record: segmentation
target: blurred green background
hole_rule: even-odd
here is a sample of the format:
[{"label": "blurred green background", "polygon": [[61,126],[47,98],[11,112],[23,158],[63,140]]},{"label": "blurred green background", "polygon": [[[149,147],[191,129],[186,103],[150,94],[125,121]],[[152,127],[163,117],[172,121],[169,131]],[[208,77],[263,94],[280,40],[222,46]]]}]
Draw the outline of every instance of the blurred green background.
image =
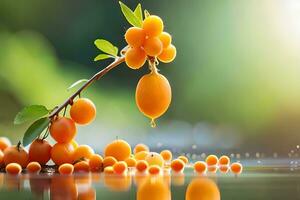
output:
[{"label": "blurred green background", "polygon": [[[160,64],[159,69],[170,81],[173,93],[172,103],[167,113],[158,120],[156,130],[150,127],[149,120],[138,111],[134,98],[136,84],[140,77],[148,71],[147,66],[138,71],[131,70],[123,64],[112,71],[86,91],[83,95],[93,100],[97,107],[97,118],[93,124],[79,128],[77,139],[79,143],[87,143],[100,151],[106,143],[117,136],[127,140],[132,144],[143,142],[155,148],[170,146],[179,151],[209,151],[254,152],[261,151],[267,153],[276,152],[284,156],[300,142],[300,0],[227,0],[221,1],[211,0],[133,1],[123,1],[133,9],[140,1],[143,7],[162,18],[165,24],[165,30],[171,33],[178,52],[176,60],[170,64]],[[106,38],[120,48],[126,45],[123,36],[126,29],[130,27],[121,13],[118,1],[92,0],[87,1],[47,0],[32,0],[22,1],[1,0],[0,5],[0,134],[7,136],[16,142],[20,139],[28,125],[14,126],[12,122],[15,115],[23,106],[34,104],[43,104],[50,108],[63,102],[73,91],[66,91],[69,85],[81,78],[87,78],[107,65],[109,61],[94,63],[93,59],[99,52],[92,43],[96,38]]]}]

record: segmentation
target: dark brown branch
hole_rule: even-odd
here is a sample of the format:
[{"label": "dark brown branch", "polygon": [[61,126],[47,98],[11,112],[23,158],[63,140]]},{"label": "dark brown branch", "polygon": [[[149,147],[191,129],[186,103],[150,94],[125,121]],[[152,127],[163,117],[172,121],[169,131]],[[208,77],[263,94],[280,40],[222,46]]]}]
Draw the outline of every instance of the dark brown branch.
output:
[{"label": "dark brown branch", "polygon": [[124,62],[125,60],[124,56],[123,56],[116,58],[113,62],[90,78],[87,82],[83,85],[72,95],[62,104],[56,108],[50,113],[49,118],[51,119],[59,114],[61,110],[62,110],[68,106],[68,105],[72,104],[74,99],[85,89],[94,82],[99,79],[112,69],[117,66]]}]

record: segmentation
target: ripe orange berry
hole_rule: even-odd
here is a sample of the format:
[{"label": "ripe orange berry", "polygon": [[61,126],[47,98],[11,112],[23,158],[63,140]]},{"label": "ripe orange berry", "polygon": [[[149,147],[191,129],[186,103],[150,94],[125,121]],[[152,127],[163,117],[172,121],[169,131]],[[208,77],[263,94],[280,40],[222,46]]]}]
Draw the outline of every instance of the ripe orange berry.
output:
[{"label": "ripe orange berry", "polygon": [[118,160],[119,161],[123,161],[130,157],[131,153],[131,148],[129,144],[126,141],[118,139],[114,141],[106,146],[104,151],[105,157],[110,156],[111,156]]},{"label": "ripe orange berry", "polygon": [[39,173],[41,170],[41,165],[37,162],[30,162],[27,166],[26,168],[28,173]]},{"label": "ripe orange berry", "polygon": [[162,32],[164,28],[163,22],[161,18],[157,16],[153,15],[152,15],[148,17],[143,21],[142,27],[144,30],[147,36],[152,37],[159,36]]},{"label": "ripe orange berry", "polygon": [[144,160],[139,160],[138,162],[137,160],[136,169],[140,172],[145,172],[143,171],[147,170],[148,166],[149,166],[147,162]]},{"label": "ripe orange berry", "polygon": [[24,169],[26,167],[29,161],[29,157],[27,152],[23,147],[19,146],[9,146],[11,147],[7,147],[4,151],[4,158],[3,158],[5,165],[7,165],[11,163],[17,163],[21,165]]},{"label": "ripe orange berry", "polygon": [[189,162],[187,157],[182,155],[177,158],[180,159],[186,164]]},{"label": "ripe orange berry", "polygon": [[242,172],[243,168],[242,164],[237,162],[233,163],[232,162],[230,169],[231,167],[231,171],[235,174],[240,174]]},{"label": "ripe orange berry", "polygon": [[35,161],[39,163],[40,165],[44,165],[50,160],[51,156],[51,152],[52,146],[45,140],[39,139],[37,139],[33,141],[29,148],[29,160],[31,161]]},{"label": "ripe orange berry", "polygon": [[106,167],[104,169],[104,173],[107,174],[113,174],[114,172],[113,167],[111,166]]},{"label": "ripe orange berry", "polygon": [[140,143],[141,144],[137,144],[134,149],[134,154],[137,154],[138,152],[145,151],[149,152],[149,147],[147,145]]},{"label": "ripe orange berry", "polygon": [[9,163],[6,167],[5,169],[7,173],[13,175],[17,175],[21,173],[22,171],[22,166],[21,168],[20,164],[16,163]]},{"label": "ripe orange berry", "polygon": [[95,119],[96,113],[96,107],[93,102],[89,99],[85,98],[80,98],[76,100],[71,107],[70,111],[70,115],[73,120],[78,124],[85,125],[90,123]]},{"label": "ripe orange berry", "polygon": [[125,56],[125,61],[128,67],[130,67],[132,69],[138,69],[142,67],[145,63],[147,58],[147,56],[145,52],[142,48],[138,47],[134,48],[130,48],[126,51]]},{"label": "ripe orange berry", "polygon": [[50,133],[53,139],[54,139],[59,143],[66,143],[71,141],[75,136],[77,131],[76,128],[74,121],[72,119],[64,117],[61,117],[52,122],[50,126]]},{"label": "ripe orange berry", "polygon": [[201,174],[206,172],[207,170],[207,166],[206,162],[200,161],[198,161],[194,163],[194,169],[197,173],[201,173]]},{"label": "ripe orange berry", "polygon": [[74,170],[74,166],[72,164],[66,163],[61,165],[60,165],[58,169],[59,173],[63,175],[68,175],[72,174]]},{"label": "ripe orange berry", "polygon": [[73,155],[73,161],[77,161],[84,158],[87,159],[89,159],[94,153],[94,151],[90,146],[86,145],[80,145],[74,150]]},{"label": "ripe orange berry", "polygon": [[103,159],[102,156],[101,156],[98,154],[94,154],[89,158],[89,162],[90,170],[93,172],[102,171],[103,165],[102,167],[103,163]]},{"label": "ripe orange berry", "polygon": [[157,56],[161,54],[163,50],[163,45],[161,41],[158,37],[150,37],[146,39],[144,44],[143,46],[145,51],[147,55],[152,56]]},{"label": "ripe orange berry", "polygon": [[156,165],[153,165],[149,167],[148,170],[149,174],[154,175],[160,174],[161,170],[160,166]]},{"label": "ripe orange berry", "polygon": [[87,161],[79,161],[81,162],[76,162],[78,163],[74,164],[74,171],[77,172],[88,172],[90,171],[89,164]]},{"label": "ripe orange berry", "polygon": [[10,140],[6,137],[0,137],[0,150],[4,151],[6,148],[11,146],[11,144]]},{"label": "ripe orange berry", "polygon": [[113,166],[117,161],[114,157],[110,156],[108,156],[104,158],[103,161],[103,168],[110,167],[108,166]]},{"label": "ripe orange berry", "polygon": [[51,158],[53,162],[57,165],[61,165],[65,163],[72,163],[73,161],[73,157],[74,148],[72,144],[70,143],[57,143],[52,147],[51,154]]},{"label": "ripe orange berry", "polygon": [[146,36],[144,30],[141,28],[135,27],[131,27],[126,31],[125,35],[125,39],[128,44],[132,47],[141,47],[143,44],[145,40]]},{"label": "ripe orange berry", "polygon": [[217,156],[213,155],[209,155],[206,159],[207,160],[205,160],[208,166],[217,165],[218,164],[218,160]]},{"label": "ripe orange berry", "polygon": [[158,59],[162,62],[164,63],[168,63],[172,62],[175,58],[177,54],[176,48],[175,46],[171,44],[172,45],[170,45],[162,50],[162,52],[158,55]]},{"label": "ripe orange berry", "polygon": [[145,160],[146,158],[150,153],[147,151],[141,151],[137,153],[134,155],[134,156],[137,161],[140,160]]},{"label": "ripe orange berry", "polygon": [[178,172],[182,172],[185,166],[184,160],[183,162],[181,159],[176,159],[171,162],[171,167],[173,171]]},{"label": "ripe orange berry", "polygon": [[125,162],[126,162],[128,167],[135,167],[136,166],[136,162],[138,162],[134,159],[136,158],[130,157],[126,159]]},{"label": "ripe orange berry", "polygon": [[229,165],[230,163],[230,158],[227,156],[224,155],[219,158],[219,163],[217,164],[222,165]]},{"label": "ripe orange berry", "polygon": [[119,174],[123,174],[126,170],[127,172],[127,163],[123,161],[118,161],[120,162],[116,162],[113,166],[114,173]]},{"label": "ripe orange berry", "polygon": [[155,152],[152,152],[144,159],[148,162],[149,166],[154,165],[158,165],[159,167],[163,167],[164,165],[164,160],[161,155]]},{"label": "ripe orange berry", "polygon": [[171,88],[169,83],[167,79],[162,75],[157,72],[153,72],[143,76],[139,81],[136,89],[136,93],[135,97],[136,99],[136,103],[140,111],[146,116],[152,119],[155,119],[159,117],[166,112],[171,102]]},{"label": "ripe orange berry", "polygon": [[172,159],[172,152],[169,150],[164,150],[160,152],[160,154],[163,158],[165,161],[171,161]]},{"label": "ripe orange berry", "polygon": [[172,38],[170,34],[166,32],[162,32],[159,36],[159,38],[161,41],[163,45],[163,48],[165,48],[169,47],[170,43],[171,45],[172,39]]},{"label": "ripe orange berry", "polygon": [[136,200],[171,200],[171,192],[169,186],[165,183],[163,179],[159,177],[148,177],[148,178],[141,183],[141,184],[137,189],[137,191]]},{"label": "ripe orange berry", "polygon": [[219,200],[221,199],[220,192],[215,182],[210,179],[206,178],[195,178],[188,186],[186,192],[185,200],[205,200],[203,199]]}]

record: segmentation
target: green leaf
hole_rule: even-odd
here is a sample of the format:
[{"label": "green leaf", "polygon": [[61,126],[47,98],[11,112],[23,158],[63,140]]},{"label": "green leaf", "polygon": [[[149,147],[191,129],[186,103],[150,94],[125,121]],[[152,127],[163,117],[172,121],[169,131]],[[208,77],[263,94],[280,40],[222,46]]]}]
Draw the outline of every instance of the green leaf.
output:
[{"label": "green leaf", "polygon": [[69,87],[68,88],[67,90],[69,90],[81,83],[86,82],[89,80],[87,79],[81,79],[75,82]]},{"label": "green leaf", "polygon": [[144,12],[145,18],[149,17],[150,15],[149,11],[145,9]]},{"label": "green leaf", "polygon": [[42,133],[42,131],[46,129],[50,122],[50,119],[47,117],[43,118],[42,118],[36,121],[28,128],[23,137],[23,145],[26,146],[29,144]]},{"label": "green leaf", "polygon": [[136,16],[132,10],[123,3],[120,0],[119,2],[121,9],[122,12],[125,17],[130,24],[137,27],[142,27],[142,20],[141,20]]},{"label": "green leaf", "polygon": [[143,17],[141,4],[139,3],[135,9],[134,12],[135,16],[140,20],[143,21]]},{"label": "green leaf", "polygon": [[94,44],[95,44],[97,48],[106,53],[114,56],[115,57],[117,56],[118,52],[118,48],[116,47],[108,41],[103,39],[99,39],[95,40]]},{"label": "green leaf", "polygon": [[14,124],[21,124],[25,122],[32,121],[40,118],[48,114],[49,112],[49,111],[45,106],[41,105],[32,105],[24,108],[17,114],[14,120]]},{"label": "green leaf", "polygon": [[94,58],[94,61],[105,60],[103,59],[113,58],[111,55],[105,54],[100,54]]}]

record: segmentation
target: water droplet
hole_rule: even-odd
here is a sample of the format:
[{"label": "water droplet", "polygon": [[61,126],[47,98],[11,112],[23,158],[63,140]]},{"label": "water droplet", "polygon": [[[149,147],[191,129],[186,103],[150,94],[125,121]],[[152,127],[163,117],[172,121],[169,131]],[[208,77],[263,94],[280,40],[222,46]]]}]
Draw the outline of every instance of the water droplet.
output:
[{"label": "water droplet", "polygon": [[153,119],[152,118],[150,124],[152,128],[155,128],[156,126],[155,120]]}]

